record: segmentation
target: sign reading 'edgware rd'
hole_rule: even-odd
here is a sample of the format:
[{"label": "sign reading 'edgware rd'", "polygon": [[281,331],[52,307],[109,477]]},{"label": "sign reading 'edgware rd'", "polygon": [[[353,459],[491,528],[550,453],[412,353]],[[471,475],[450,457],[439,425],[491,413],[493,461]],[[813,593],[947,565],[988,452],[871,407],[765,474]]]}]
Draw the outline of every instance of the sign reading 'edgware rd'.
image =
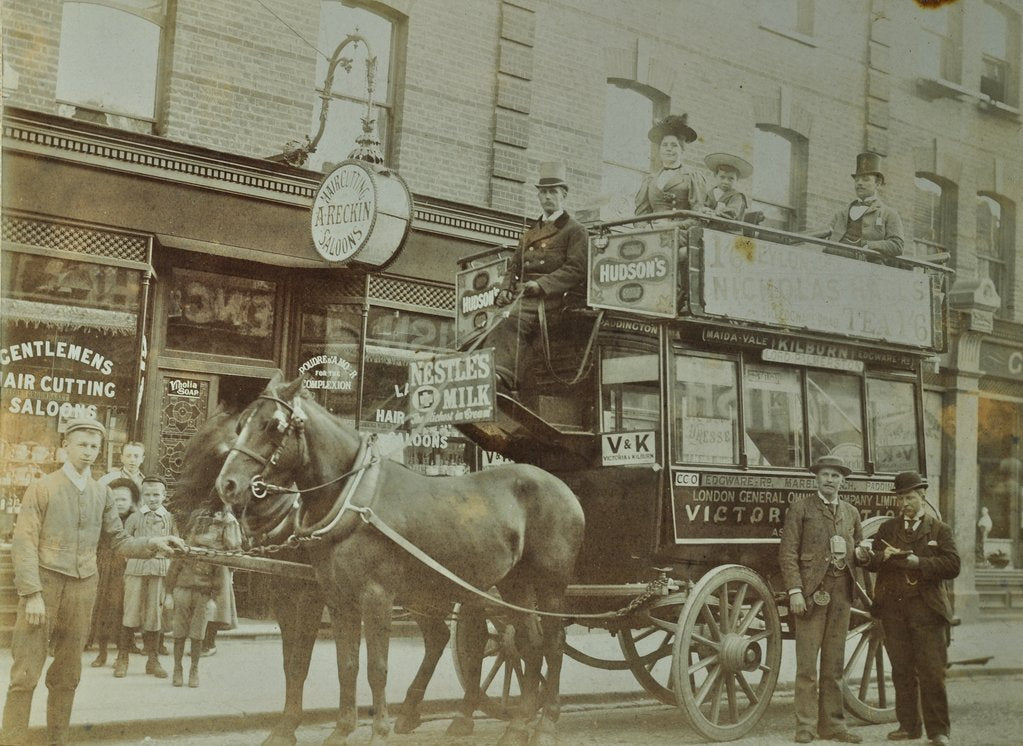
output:
[{"label": "sign reading 'edgware rd'", "polygon": [[495,380],[492,349],[488,348],[467,353],[439,356],[426,360],[415,360],[409,363],[409,419],[414,426],[442,423],[449,424],[495,420]]},{"label": "sign reading 'edgware rd'", "polygon": [[338,263],[350,260],[361,250],[370,237],[377,211],[377,195],[375,183],[367,166],[359,162],[351,161],[341,164],[326,177],[316,192],[311,212],[311,229],[315,249],[326,261]]}]

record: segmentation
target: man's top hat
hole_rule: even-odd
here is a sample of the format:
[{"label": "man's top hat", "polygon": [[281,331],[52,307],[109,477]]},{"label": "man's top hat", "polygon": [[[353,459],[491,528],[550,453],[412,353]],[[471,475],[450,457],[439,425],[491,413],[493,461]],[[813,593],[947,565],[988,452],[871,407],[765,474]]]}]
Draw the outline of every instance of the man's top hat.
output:
[{"label": "man's top hat", "polygon": [[565,167],[563,163],[559,162],[542,162],[539,167],[539,177],[538,182],[534,185],[538,188],[544,187],[561,186],[567,189],[568,185],[565,180]]},{"label": "man's top hat", "polygon": [[76,431],[93,431],[98,432],[101,436],[106,437],[106,432],[105,428],[101,423],[94,419],[85,417],[73,418],[68,421],[65,430],[65,437]]},{"label": "man's top hat", "polygon": [[928,482],[917,472],[913,471],[907,471],[898,474],[895,478],[894,482],[893,491],[896,494],[903,494],[921,487],[927,488]]},{"label": "man's top hat", "polygon": [[753,166],[747,161],[739,157],[725,153],[713,153],[705,157],[705,163],[710,171],[715,174],[720,167],[727,167],[732,169],[737,172],[738,178],[743,179],[747,178],[753,174]]},{"label": "man's top hat", "polygon": [[654,125],[648,132],[648,138],[657,145],[667,135],[675,135],[681,142],[690,143],[697,139],[697,134],[687,123],[687,114],[669,115],[658,121]]},{"label": "man's top hat", "polygon": [[845,465],[844,461],[841,457],[832,455],[820,457],[814,464],[809,467],[809,471],[816,474],[823,468],[832,468],[840,472],[843,476],[847,476],[851,473],[851,469]]},{"label": "man's top hat", "polygon": [[856,171],[852,176],[868,175],[872,174],[878,176],[883,184],[884,180],[884,175],[881,170],[882,162],[882,155],[869,151],[858,154],[856,158]]}]

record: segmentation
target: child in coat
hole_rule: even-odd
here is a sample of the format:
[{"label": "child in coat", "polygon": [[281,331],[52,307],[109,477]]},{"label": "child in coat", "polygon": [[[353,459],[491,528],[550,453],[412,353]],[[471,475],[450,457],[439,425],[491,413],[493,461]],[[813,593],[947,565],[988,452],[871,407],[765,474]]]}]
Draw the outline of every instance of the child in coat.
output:
[{"label": "child in coat", "polygon": [[[146,673],[165,679],[168,675],[159,662],[159,638],[162,627],[162,611],[165,592],[164,580],[169,568],[170,560],[163,556],[150,559],[130,559],[126,565],[123,625],[129,628],[142,628],[144,649],[147,656]],[[124,529],[129,535],[139,537],[177,534],[176,525],[172,516],[163,505],[166,498],[166,483],[160,476],[146,476],[143,481],[141,491],[143,507],[129,517]],[[123,677],[127,672],[128,658],[119,653],[114,673],[115,677]]]},{"label": "child in coat", "polygon": [[[101,537],[97,552],[98,584],[92,623],[93,637],[98,646],[98,654],[91,667],[101,667],[106,664],[108,643],[113,640],[119,653],[124,650],[127,655],[125,645],[128,641],[122,631],[124,588],[124,575],[127,559],[113,550],[110,540],[106,537]],[[108,485],[120,518],[125,521],[130,513],[137,507],[140,497],[139,487],[133,480],[126,478],[112,480]]]},{"label": "child in coat", "polygon": [[[174,663],[172,685],[178,687],[183,686],[183,659],[186,640],[191,640],[191,662],[188,684],[192,688],[200,686],[198,667],[207,625],[215,611],[215,598],[222,588],[223,580],[220,566],[204,562],[185,559],[174,559],[167,576],[167,595],[165,606],[171,616],[171,635],[174,639]],[[186,542],[189,546],[218,550],[229,549],[231,524],[221,512],[211,513],[201,510],[195,512],[190,519]]]}]

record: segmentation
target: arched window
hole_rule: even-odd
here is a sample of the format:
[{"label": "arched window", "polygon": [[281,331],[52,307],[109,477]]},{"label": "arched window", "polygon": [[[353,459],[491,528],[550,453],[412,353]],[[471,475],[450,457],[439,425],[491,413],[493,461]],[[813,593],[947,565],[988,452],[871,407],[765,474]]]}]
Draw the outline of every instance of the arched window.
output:
[{"label": "arched window", "polygon": [[153,119],[155,115],[161,36],[165,13],[165,0],[105,0],[101,2],[64,2],[63,7],[56,92],[57,103],[72,105],[78,110],[109,113],[140,119]]},{"label": "arched window", "polygon": [[770,125],[761,124],[756,127],[754,134],[754,163],[752,209],[762,211],[765,216],[764,226],[785,230],[796,231],[801,229],[805,213],[807,140],[797,133]]},{"label": "arched window", "polygon": [[[322,0],[317,48],[328,58],[347,35],[358,33],[366,38],[377,60],[373,98],[377,132],[387,164],[394,165],[388,156],[391,124],[393,119],[396,35],[399,27],[396,19],[341,0]],[[322,170],[325,164],[344,161],[356,145],[356,139],[362,132],[362,120],[366,115],[367,91],[365,46],[349,44],[341,55],[352,59],[351,71],[347,72],[340,64],[335,70],[326,127],[315,152],[310,155],[306,168]],[[318,54],[315,76],[317,98],[313,113],[311,133],[317,132],[320,125],[320,112],[328,60]]]},{"label": "arched window", "polygon": [[986,2],[982,7],[982,50],[980,90],[994,101],[1015,105],[1017,101],[1018,77],[1017,66],[1011,62],[1019,59],[1020,41],[1020,16],[1000,3]]},{"label": "arched window", "polygon": [[981,261],[981,268],[992,281],[1002,302],[999,314],[1004,316],[1013,303],[1010,296],[1013,285],[1012,279],[1015,268],[1013,264],[1014,253],[1015,213],[1014,203],[998,195],[986,193],[977,193],[976,205],[977,254]]},{"label": "arched window", "polygon": [[668,97],[654,90],[626,80],[609,79],[606,87],[603,152],[602,193],[608,202],[600,212],[603,218],[632,215],[634,210],[634,199],[644,175],[650,170],[654,149],[647,136],[653,121],[667,114],[669,106]]},{"label": "arched window", "polygon": [[917,254],[924,257],[929,254],[952,252],[954,248],[955,230],[955,189],[951,184],[932,176],[918,173],[915,179],[916,192],[914,203],[914,239],[917,249]]}]

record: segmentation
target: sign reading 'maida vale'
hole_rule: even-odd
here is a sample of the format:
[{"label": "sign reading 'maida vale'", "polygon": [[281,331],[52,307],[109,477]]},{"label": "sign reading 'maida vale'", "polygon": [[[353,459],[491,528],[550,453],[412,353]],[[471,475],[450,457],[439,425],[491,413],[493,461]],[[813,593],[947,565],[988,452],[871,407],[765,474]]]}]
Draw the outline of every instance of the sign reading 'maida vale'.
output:
[{"label": "sign reading 'maida vale'", "polygon": [[673,228],[617,236],[602,236],[591,239],[589,250],[588,303],[591,307],[625,311],[659,317],[674,317],[677,291],[677,264],[678,230]]},{"label": "sign reading 'maida vale'", "polygon": [[415,360],[409,363],[409,420],[415,426],[442,423],[458,423],[495,420],[495,379],[492,348],[465,353],[439,356],[426,360]]}]

